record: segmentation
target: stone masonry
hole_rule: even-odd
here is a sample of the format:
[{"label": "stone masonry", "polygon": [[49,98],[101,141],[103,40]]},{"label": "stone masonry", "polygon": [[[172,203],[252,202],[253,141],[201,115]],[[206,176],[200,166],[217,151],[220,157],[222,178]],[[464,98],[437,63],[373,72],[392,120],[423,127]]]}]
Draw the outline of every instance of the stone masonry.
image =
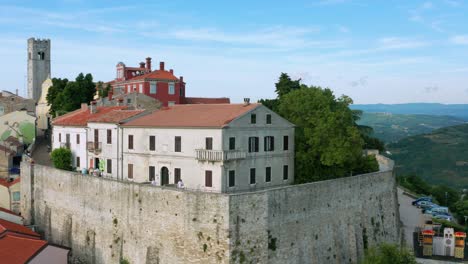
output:
[{"label": "stone masonry", "polygon": [[282,187],[260,191],[235,194],[193,192],[93,177],[22,162],[22,214],[29,223],[36,225],[45,238],[51,242],[72,248],[72,257],[75,263],[118,263],[121,258],[133,263],[334,263],[355,263],[363,256],[364,248],[384,242],[397,243],[401,241],[395,179],[391,171],[387,171],[320,182]]}]

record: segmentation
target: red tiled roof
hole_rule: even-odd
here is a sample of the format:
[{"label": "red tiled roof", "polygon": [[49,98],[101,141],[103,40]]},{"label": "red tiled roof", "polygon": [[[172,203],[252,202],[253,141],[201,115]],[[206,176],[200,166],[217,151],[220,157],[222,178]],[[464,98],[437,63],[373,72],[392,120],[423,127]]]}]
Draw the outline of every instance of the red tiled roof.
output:
[{"label": "red tiled roof", "polygon": [[21,264],[25,263],[35,254],[45,246],[47,245],[47,242],[43,240],[32,238],[19,236],[11,234],[7,234],[0,238],[0,263],[17,264]]},{"label": "red tiled roof", "polygon": [[97,112],[92,115],[89,109],[79,109],[59,117],[53,120],[53,125],[66,126],[86,126],[89,119],[93,118],[97,118],[110,112],[116,110],[122,110],[127,108],[127,106],[97,106]]},{"label": "red tiled roof", "polygon": [[0,207],[0,211],[13,215],[20,217],[20,216],[12,211],[9,210],[2,207]]},{"label": "red tiled roof", "polygon": [[124,126],[153,127],[223,127],[234,119],[261,105],[259,104],[251,104],[247,105],[241,104],[187,104],[185,105],[176,105],[156,111],[151,114],[135,119],[124,124]]},{"label": "red tiled roof", "polygon": [[116,110],[99,116],[93,117],[88,120],[88,122],[92,122],[111,123],[118,123],[124,120],[142,113],[146,110]]},{"label": "red tiled roof", "polygon": [[180,80],[168,71],[156,70],[149,73],[134,77],[134,78],[129,79],[129,81],[145,79],[153,79],[172,80],[176,80],[174,81]]},{"label": "red tiled roof", "polygon": [[8,188],[13,185],[17,183],[19,183],[21,178],[19,177],[14,180],[12,181],[11,182],[6,179],[0,178],[0,185],[2,185]]},{"label": "red tiled roof", "polygon": [[11,155],[16,154],[16,152],[9,148],[5,146],[1,145],[0,146],[0,154],[2,154],[2,152],[7,153]]},{"label": "red tiled roof", "polygon": [[40,238],[39,234],[24,226],[19,224],[14,223],[1,219],[0,220],[0,234],[7,232],[15,233],[30,236]]},{"label": "red tiled roof", "polygon": [[16,137],[10,136],[8,138],[3,141],[8,142],[12,144],[12,145],[21,146],[23,145]]},{"label": "red tiled roof", "polygon": [[228,104],[230,103],[230,99],[225,97],[219,98],[208,98],[190,97],[185,97],[185,103],[188,104]]}]

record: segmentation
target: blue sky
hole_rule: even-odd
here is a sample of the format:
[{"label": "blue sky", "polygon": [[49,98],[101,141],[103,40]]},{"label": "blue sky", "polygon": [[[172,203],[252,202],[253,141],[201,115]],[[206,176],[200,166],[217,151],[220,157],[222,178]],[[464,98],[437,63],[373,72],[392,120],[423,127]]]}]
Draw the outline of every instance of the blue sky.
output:
[{"label": "blue sky", "polygon": [[13,91],[17,88],[24,93],[26,69],[26,42],[29,37],[50,38],[52,42],[52,76],[73,78],[80,72],[90,72],[98,80],[108,81],[115,77],[115,64],[120,61],[132,66],[150,56],[155,67],[161,61],[166,61],[166,68],[173,68],[177,76],[183,75],[187,82],[187,96],[226,96],[239,103],[244,97],[255,99],[274,97],[274,84],[281,72],[286,72],[295,78],[301,78],[303,83],[332,88],[338,96],[346,93],[357,103],[395,103],[418,102],[468,103],[468,1],[456,0],[420,1],[390,1],[327,0],[305,1],[180,1],[117,1],[113,0],[89,1],[82,0],[44,1],[0,0],[0,70],[4,75],[0,88]]}]

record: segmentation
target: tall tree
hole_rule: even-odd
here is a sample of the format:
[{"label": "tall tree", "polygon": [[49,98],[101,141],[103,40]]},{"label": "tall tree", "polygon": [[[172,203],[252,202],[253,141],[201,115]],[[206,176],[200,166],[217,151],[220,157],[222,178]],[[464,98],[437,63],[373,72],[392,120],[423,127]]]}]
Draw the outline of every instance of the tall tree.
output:
[{"label": "tall tree", "polygon": [[291,92],[300,88],[300,79],[298,80],[291,80],[291,79],[287,73],[281,73],[279,80],[275,85],[276,86],[276,90],[275,90],[279,98],[281,99],[281,97]]},{"label": "tall tree", "polygon": [[50,87],[46,96],[46,99],[49,106],[51,106],[49,112],[53,115],[51,116],[56,116],[56,111],[61,109],[61,105],[62,101],[58,99],[65,88],[68,82],[68,79],[53,78],[52,81],[52,86]]}]

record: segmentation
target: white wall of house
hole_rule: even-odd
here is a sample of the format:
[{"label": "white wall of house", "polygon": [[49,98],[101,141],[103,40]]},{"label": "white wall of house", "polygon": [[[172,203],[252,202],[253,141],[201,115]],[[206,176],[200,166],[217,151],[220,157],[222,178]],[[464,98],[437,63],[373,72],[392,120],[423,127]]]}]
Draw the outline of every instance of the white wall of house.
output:
[{"label": "white wall of house", "polygon": [[[149,166],[155,166],[155,180],[159,186],[161,183],[161,168],[166,167],[169,171],[169,183],[174,185],[175,173],[175,168],[180,168],[181,172],[181,177],[186,187],[193,189],[200,189],[208,191],[221,191],[221,175],[222,171],[219,163],[211,162],[201,163],[196,158],[196,149],[205,149],[205,138],[209,137],[213,138],[213,150],[221,150],[222,142],[222,129],[166,128],[135,128],[123,127],[123,179],[139,182],[149,182]],[[212,187],[205,187],[205,170],[212,170]],[[175,136],[181,136],[181,152],[175,152]],[[155,136],[156,143],[155,147],[155,151],[150,151],[149,146],[150,136]],[[133,179],[128,179],[128,164],[133,164]],[[133,135],[134,149],[128,149],[129,135]]]},{"label": "white wall of house", "polygon": [[[246,153],[246,158],[224,162],[223,173],[225,180],[224,191],[254,190],[256,189],[288,184],[294,183],[294,126],[289,122],[269,109],[263,106],[259,106],[251,111],[229,123],[229,126],[223,129],[223,149],[229,152],[229,142],[231,137],[235,137],[235,149]],[[258,152],[249,152],[249,137],[258,137]],[[265,151],[264,140],[268,135],[274,138],[273,151]],[[229,171],[233,170],[235,175],[235,183],[233,187],[229,187]],[[250,169],[255,169],[255,184],[250,184]],[[269,182],[266,181],[266,168],[271,167],[271,178]],[[256,119],[255,125],[251,123],[251,115],[255,113]],[[287,178],[285,181],[283,173],[284,166],[287,166]],[[287,136],[287,150],[284,150],[284,136]],[[271,124],[267,124],[267,115],[271,115]]]},{"label": "white wall of house", "polygon": [[[89,164],[87,162],[87,152],[86,148],[87,136],[85,127],[59,126],[53,126],[52,133],[52,150],[59,148],[66,143],[67,134],[71,135],[70,136],[70,147],[72,154],[72,166],[77,168],[80,172],[82,168],[88,168]],[[80,167],[77,166],[77,157],[80,157]],[[77,143],[77,134],[79,137],[79,143]]]},{"label": "white wall of house", "polygon": [[[95,142],[95,134],[98,130],[98,140],[100,148],[100,151],[88,151],[88,164],[93,164],[94,167],[96,167],[95,159],[97,158],[101,160],[104,164],[105,169],[103,175],[107,177],[118,178],[119,174],[119,153],[121,152],[120,147],[119,135],[120,131],[117,124],[107,123],[103,123],[89,122],[87,128],[88,142]],[[109,173],[107,165],[109,160],[111,160],[111,168]],[[107,137],[108,130],[110,130],[110,142],[108,142]]]}]

